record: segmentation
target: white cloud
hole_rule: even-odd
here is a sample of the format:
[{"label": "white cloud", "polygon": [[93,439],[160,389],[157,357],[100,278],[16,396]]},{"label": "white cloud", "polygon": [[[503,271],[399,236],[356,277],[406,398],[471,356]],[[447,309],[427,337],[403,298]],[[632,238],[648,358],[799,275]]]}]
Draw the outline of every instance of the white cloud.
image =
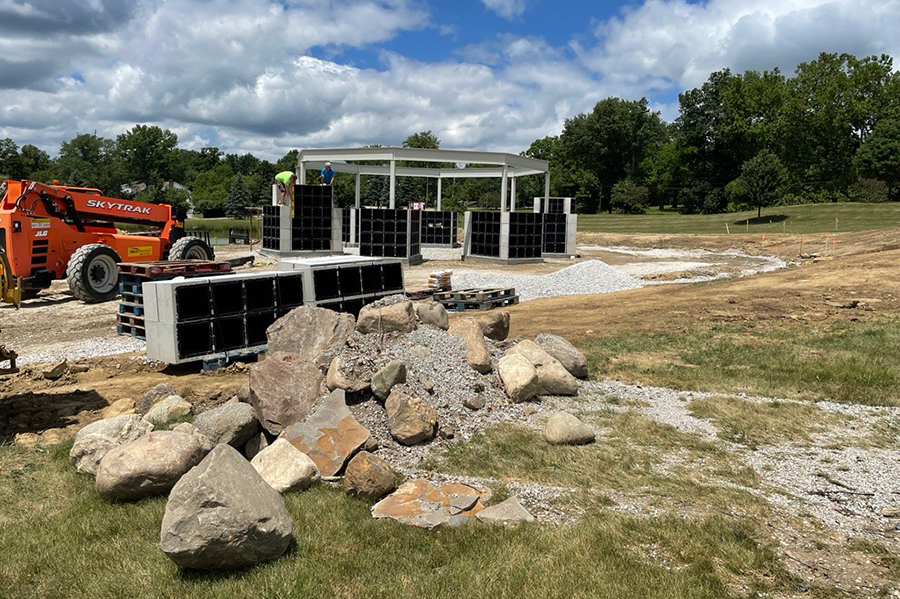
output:
[{"label": "white cloud", "polygon": [[[374,49],[406,31],[426,30],[434,36],[453,34],[453,23],[434,24],[423,0],[145,0],[124,3],[117,0],[72,0],[59,15],[68,26],[46,29],[36,36],[55,0],[0,0],[0,135],[55,151],[61,141],[85,131],[113,137],[136,123],[155,123],[177,132],[183,147],[198,148],[211,143],[231,152],[250,152],[272,159],[295,147],[397,144],[413,132],[431,128],[447,147],[521,151],[537,138],[559,132],[565,119],[612,95],[634,100],[646,94],[668,120],[678,115],[672,92],[701,84],[711,71],[729,66],[736,70],[781,67],[790,72],[798,61],[814,59],[819,51],[846,51],[860,55],[898,51],[894,31],[900,30],[900,0],[711,0],[701,5],[679,0],[649,0],[593,27],[594,41],[558,48],[537,37],[494,36],[461,50],[455,58],[429,63],[395,52],[381,52],[377,68],[360,68],[341,58],[348,48]],[[525,3],[484,1],[500,14],[522,15]]]},{"label": "white cloud", "polygon": [[482,0],[483,4],[489,9],[495,12],[502,17],[506,19],[512,19],[520,16],[525,12],[527,3],[526,0]]},{"label": "white cloud", "polygon": [[682,89],[701,85],[712,71],[728,67],[736,71],[770,69],[777,66],[790,73],[798,63],[814,59],[821,52],[845,52],[862,55],[896,52],[900,47],[895,34],[900,26],[900,0],[712,0],[698,4],[680,0],[647,0],[637,7],[626,9],[622,16],[598,23],[595,29],[598,45],[590,49],[578,48],[584,64],[617,84],[642,86],[649,90],[667,86]]}]

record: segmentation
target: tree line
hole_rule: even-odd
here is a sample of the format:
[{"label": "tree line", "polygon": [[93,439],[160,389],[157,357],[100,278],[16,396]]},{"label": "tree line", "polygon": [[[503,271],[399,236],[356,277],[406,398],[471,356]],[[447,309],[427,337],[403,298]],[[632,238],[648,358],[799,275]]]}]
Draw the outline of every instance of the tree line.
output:
[{"label": "tree line", "polygon": [[[800,64],[791,78],[777,70],[734,73],[727,69],[713,73],[700,87],[679,94],[679,116],[669,124],[643,100],[630,101],[611,97],[598,102],[591,112],[567,118],[561,134],[538,139],[522,154],[551,162],[551,195],[573,197],[579,212],[643,213],[653,205],[691,214],[744,210],[772,205],[836,201],[896,201],[900,176],[900,73],[894,73],[891,56],[857,58],[849,54],[822,54],[815,60]],[[34,145],[17,146],[12,139],[0,139],[0,176],[99,188],[107,195],[174,204],[182,214],[187,209],[189,194],[194,209],[206,216],[245,216],[247,206],[269,203],[275,173],[296,168],[297,149],[273,163],[247,154],[227,154],[212,146],[196,151],[179,148],[176,133],[156,126],[137,125],[112,140],[86,133],[62,143],[55,159]],[[443,203],[446,209],[498,208],[500,181],[467,178],[443,182]],[[434,206],[437,191],[435,180],[399,177],[396,191],[398,205],[421,201]],[[361,194],[366,204],[387,205],[389,192],[387,176],[363,176]],[[354,176],[338,174],[334,182],[337,204],[345,206],[354,203]],[[543,194],[543,177],[525,177],[518,182],[519,202]],[[410,135],[404,142],[405,147],[440,148],[440,140],[429,130]],[[168,181],[176,181],[191,191],[171,188]],[[308,183],[317,181],[318,173],[308,171]],[[427,166],[406,162],[399,166]]]},{"label": "tree line", "polygon": [[684,213],[709,213],[743,210],[774,204],[793,204],[834,201],[895,201],[900,177],[900,74],[894,72],[891,56],[857,58],[849,54],[822,54],[816,60],[799,64],[793,77],[785,77],[779,70],[732,73],[729,69],[712,73],[702,86],[679,94],[679,114],[673,123],[665,123],[657,112],[650,110],[646,99],[631,102],[611,97],[598,103],[591,112],[567,119],[561,134],[536,140],[524,154],[551,161],[552,194],[575,197],[581,211],[645,212],[649,206],[672,207]]}]

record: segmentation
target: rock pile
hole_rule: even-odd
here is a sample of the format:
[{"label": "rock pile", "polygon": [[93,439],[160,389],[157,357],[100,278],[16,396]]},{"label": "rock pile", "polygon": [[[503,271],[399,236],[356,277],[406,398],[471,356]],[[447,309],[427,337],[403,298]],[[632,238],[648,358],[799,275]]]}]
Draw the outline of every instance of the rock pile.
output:
[{"label": "rock pile", "polygon": [[[342,481],[345,492],[377,502],[371,514],[426,528],[476,522],[511,524],[535,520],[515,498],[485,509],[491,491],[466,484],[415,479],[396,486],[404,474],[410,475],[431,446],[456,437],[465,438],[511,413],[524,414],[519,404],[546,395],[574,395],[587,371],[585,359],[567,340],[546,334],[532,340],[509,340],[509,313],[499,312],[455,319],[451,324],[443,306],[430,301],[416,306],[400,295],[364,307],[358,319],[316,307],[299,307],[268,328],[270,355],[249,368],[249,380],[229,402],[194,415],[194,407],[165,383],[151,389],[132,407],[136,413],[119,415],[88,425],[77,436],[70,455],[78,471],[96,476],[96,488],[103,497],[120,502],[169,493],[159,546],[175,563],[184,568],[240,568],[280,557],[291,541],[292,521],[279,494],[304,491],[319,481]],[[546,438],[551,443],[583,443],[593,441],[593,431],[573,416],[556,413],[547,425]]]}]

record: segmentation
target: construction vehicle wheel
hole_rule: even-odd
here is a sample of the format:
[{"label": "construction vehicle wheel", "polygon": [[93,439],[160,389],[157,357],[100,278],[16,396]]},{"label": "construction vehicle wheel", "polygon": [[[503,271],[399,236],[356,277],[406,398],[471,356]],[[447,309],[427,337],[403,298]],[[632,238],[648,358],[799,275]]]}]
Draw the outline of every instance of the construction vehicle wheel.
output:
[{"label": "construction vehicle wheel", "polygon": [[212,248],[203,240],[193,237],[183,237],[174,243],[171,248],[169,254],[169,260],[213,260],[215,256]]},{"label": "construction vehicle wheel", "polygon": [[89,244],[79,248],[72,256],[67,267],[67,281],[70,289],[76,298],[89,303],[103,302],[112,300],[119,294],[118,283],[118,269],[117,265],[121,260],[117,253],[110,247],[102,244]]}]

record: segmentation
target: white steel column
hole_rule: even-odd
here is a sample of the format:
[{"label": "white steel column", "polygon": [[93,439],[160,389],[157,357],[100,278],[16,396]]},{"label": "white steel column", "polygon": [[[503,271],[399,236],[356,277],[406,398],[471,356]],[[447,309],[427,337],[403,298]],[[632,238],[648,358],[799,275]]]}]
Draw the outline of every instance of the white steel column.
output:
[{"label": "white steel column", "polygon": [[358,210],[361,206],[361,177],[358,171],[355,175],[355,206]]},{"label": "white steel column", "polygon": [[301,185],[306,185],[306,168],[305,163],[301,162],[297,171],[298,180],[297,183]]},{"label": "white steel column", "polygon": [[442,179],[439,177],[437,180],[437,194],[436,207],[438,211],[441,211],[442,197]]},{"label": "white steel column", "polygon": [[545,192],[544,190],[545,209],[546,211],[547,201],[549,200],[550,192],[550,174],[548,171],[545,175]]},{"label": "white steel column", "polygon": [[389,208],[394,209],[396,205],[396,161],[391,159],[390,164],[389,189]]},{"label": "white steel column", "polygon": [[501,212],[507,212],[508,186],[508,169],[507,165],[503,165],[502,171],[501,190],[501,201],[500,208]]},{"label": "white steel column", "polygon": [[515,213],[516,209],[516,185],[517,177],[511,177],[510,202],[510,211]]}]

